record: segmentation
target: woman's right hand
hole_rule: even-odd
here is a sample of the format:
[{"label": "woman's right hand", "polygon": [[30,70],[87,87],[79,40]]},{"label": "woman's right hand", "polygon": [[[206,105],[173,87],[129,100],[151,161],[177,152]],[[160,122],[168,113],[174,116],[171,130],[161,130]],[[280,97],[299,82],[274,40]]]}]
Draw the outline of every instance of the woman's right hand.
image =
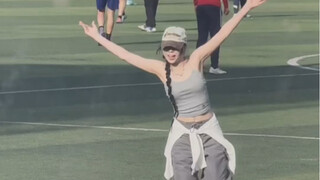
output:
[{"label": "woman's right hand", "polygon": [[91,26],[82,22],[83,21],[79,21],[79,24],[83,29],[86,35],[90,36],[90,37],[94,38],[98,36],[99,36],[98,30],[96,25],[95,24],[93,20]]}]

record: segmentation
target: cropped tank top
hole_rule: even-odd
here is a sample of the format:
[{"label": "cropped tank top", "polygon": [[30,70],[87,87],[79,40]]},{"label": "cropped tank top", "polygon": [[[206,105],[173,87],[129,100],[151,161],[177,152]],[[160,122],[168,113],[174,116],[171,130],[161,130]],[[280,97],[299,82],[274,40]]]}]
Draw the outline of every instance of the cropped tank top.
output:
[{"label": "cropped tank top", "polygon": [[[189,78],[183,81],[173,81],[171,82],[172,90],[172,94],[174,97],[177,106],[178,112],[178,117],[194,117],[206,114],[211,111],[211,107],[210,105],[209,98],[207,90],[206,82],[201,72],[194,70]],[[168,97],[169,97],[168,92],[168,88],[165,84],[165,89]]]}]

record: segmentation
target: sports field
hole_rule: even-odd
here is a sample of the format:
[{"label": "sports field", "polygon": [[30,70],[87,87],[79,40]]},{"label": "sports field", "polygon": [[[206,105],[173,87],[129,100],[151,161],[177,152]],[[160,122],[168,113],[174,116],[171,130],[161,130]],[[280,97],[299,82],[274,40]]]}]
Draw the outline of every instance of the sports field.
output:
[{"label": "sports field", "polygon": [[[78,24],[79,20],[89,23],[96,18],[95,0],[0,0],[0,180],[162,180],[165,162],[163,152],[173,111],[160,82],[155,77],[128,65],[100,47],[92,40],[85,36]],[[221,68],[227,71],[227,75],[217,75],[205,74],[212,105],[227,139],[234,144],[237,156],[236,180],[319,180],[319,5],[317,0],[269,0],[266,4],[251,12],[252,18],[246,18],[222,46],[220,56]],[[113,41],[142,56],[161,60],[162,56],[156,53],[163,30],[168,26],[181,26],[187,29],[189,54],[195,49],[197,37],[196,22],[192,0],[161,0],[158,8],[157,21],[157,32],[149,34],[138,30],[137,26],[145,22],[145,12],[142,0],[135,0],[137,5],[127,7],[127,19],[124,24],[116,24],[113,35]],[[232,16],[232,1],[229,1],[231,14],[223,18],[224,22]]]}]

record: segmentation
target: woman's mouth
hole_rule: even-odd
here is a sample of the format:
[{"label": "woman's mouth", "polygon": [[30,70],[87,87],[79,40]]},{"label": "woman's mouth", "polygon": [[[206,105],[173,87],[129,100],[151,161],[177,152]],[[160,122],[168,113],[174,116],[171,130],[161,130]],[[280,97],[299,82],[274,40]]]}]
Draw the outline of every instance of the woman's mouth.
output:
[{"label": "woman's mouth", "polygon": [[176,59],[176,55],[170,55],[168,56],[169,60],[175,60]]}]

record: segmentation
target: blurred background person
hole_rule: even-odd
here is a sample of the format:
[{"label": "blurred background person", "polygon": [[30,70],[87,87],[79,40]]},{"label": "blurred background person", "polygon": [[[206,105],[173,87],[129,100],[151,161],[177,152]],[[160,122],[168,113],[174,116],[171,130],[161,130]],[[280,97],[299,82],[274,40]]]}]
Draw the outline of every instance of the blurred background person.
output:
[{"label": "blurred background person", "polygon": [[[98,12],[97,13],[97,18],[98,28],[99,34],[109,40],[111,40],[111,37],[114,25],[114,18],[115,10],[117,10],[119,6],[119,0],[96,0],[96,4]],[[105,9],[107,9],[107,21],[105,21]],[[105,28],[105,22],[106,24],[106,31]]]},{"label": "blurred background person", "polygon": [[146,20],[145,24],[141,25],[138,26],[138,28],[144,31],[149,32],[156,32],[156,18],[155,20],[158,5],[159,1],[160,0],[144,0],[144,3],[146,15]]},{"label": "blurred background person", "polygon": [[123,23],[127,16],[126,17],[125,11],[127,3],[127,0],[119,0],[119,4],[118,15],[116,22],[116,23],[120,24]]},{"label": "blurred background person", "polygon": [[[208,36],[213,37],[221,28],[222,15],[221,4],[221,0],[194,0],[194,3],[196,14],[198,30],[198,35],[197,48],[201,46],[207,42],[208,40]],[[209,73],[218,74],[223,74],[227,73],[227,72],[219,68],[219,57],[220,47],[218,47],[211,55],[211,65],[209,69]],[[229,7],[228,0],[223,0],[223,5],[224,9],[223,11],[225,15],[229,15]]]}]

